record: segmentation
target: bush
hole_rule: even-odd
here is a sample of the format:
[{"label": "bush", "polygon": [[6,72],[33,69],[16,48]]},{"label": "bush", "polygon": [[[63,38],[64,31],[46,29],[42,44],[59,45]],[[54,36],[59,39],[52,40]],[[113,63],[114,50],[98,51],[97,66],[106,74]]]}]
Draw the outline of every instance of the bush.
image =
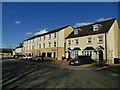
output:
[{"label": "bush", "polygon": [[47,57],[45,60],[46,61],[54,61],[56,59]]},{"label": "bush", "polygon": [[22,57],[17,58],[20,60],[21,60],[24,58]]}]

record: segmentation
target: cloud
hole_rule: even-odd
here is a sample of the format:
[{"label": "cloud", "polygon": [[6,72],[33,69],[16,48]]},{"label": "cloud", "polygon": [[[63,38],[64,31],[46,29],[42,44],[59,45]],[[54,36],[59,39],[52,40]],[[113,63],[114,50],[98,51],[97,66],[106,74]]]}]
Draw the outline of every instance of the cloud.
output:
[{"label": "cloud", "polygon": [[103,21],[111,19],[112,18],[100,18],[95,21],[99,21],[97,22],[102,21]]},{"label": "cloud", "polygon": [[91,24],[94,22],[84,22],[82,23],[77,23],[73,26],[75,27],[78,27]]},{"label": "cloud", "polygon": [[20,22],[22,21],[16,21],[13,23],[18,24],[22,23]]},{"label": "cloud", "polygon": [[43,28],[45,29],[40,29],[40,31],[33,34],[35,35],[39,35],[45,33],[49,32],[48,31],[47,32],[48,28]]},{"label": "cloud", "polygon": [[27,37],[27,35],[31,35],[33,33],[31,32],[27,32],[26,35]]}]

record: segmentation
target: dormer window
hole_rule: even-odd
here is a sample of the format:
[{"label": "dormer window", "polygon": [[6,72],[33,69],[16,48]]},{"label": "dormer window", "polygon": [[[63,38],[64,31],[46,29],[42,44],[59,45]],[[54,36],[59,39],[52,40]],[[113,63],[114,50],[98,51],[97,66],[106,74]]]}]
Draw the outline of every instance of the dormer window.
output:
[{"label": "dormer window", "polygon": [[103,25],[99,24],[95,24],[94,26],[93,24],[93,31],[98,31],[101,27]]},{"label": "dormer window", "polygon": [[81,30],[82,29],[77,28],[79,29],[75,29],[74,32],[74,34],[79,34]]}]

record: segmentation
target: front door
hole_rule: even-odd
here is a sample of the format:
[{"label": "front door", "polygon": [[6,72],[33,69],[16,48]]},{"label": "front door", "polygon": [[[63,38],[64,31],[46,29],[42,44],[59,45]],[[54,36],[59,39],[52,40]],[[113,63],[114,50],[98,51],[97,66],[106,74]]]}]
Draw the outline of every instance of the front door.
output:
[{"label": "front door", "polygon": [[103,50],[99,51],[99,62],[103,62],[103,51],[101,51]]},{"label": "front door", "polygon": [[69,50],[68,52],[68,60],[70,60],[71,56],[71,54]]},{"label": "front door", "polygon": [[46,55],[45,54],[47,53],[42,53],[42,57],[43,55],[45,58]]},{"label": "front door", "polygon": [[47,53],[47,57],[50,57],[51,59],[51,54],[53,53]]},{"label": "front door", "polygon": [[54,60],[56,57],[56,52],[54,52],[53,54]]}]

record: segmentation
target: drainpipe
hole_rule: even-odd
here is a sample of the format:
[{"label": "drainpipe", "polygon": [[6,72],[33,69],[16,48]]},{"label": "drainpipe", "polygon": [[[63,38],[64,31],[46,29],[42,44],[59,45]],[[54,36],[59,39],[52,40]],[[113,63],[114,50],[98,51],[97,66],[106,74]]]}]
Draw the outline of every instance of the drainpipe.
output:
[{"label": "drainpipe", "polygon": [[106,32],[105,34],[105,51],[106,55],[105,53],[106,63],[107,61],[107,41]]},{"label": "drainpipe", "polygon": [[58,35],[59,33],[57,31],[57,46],[56,44],[57,48],[57,61],[58,59]]}]

